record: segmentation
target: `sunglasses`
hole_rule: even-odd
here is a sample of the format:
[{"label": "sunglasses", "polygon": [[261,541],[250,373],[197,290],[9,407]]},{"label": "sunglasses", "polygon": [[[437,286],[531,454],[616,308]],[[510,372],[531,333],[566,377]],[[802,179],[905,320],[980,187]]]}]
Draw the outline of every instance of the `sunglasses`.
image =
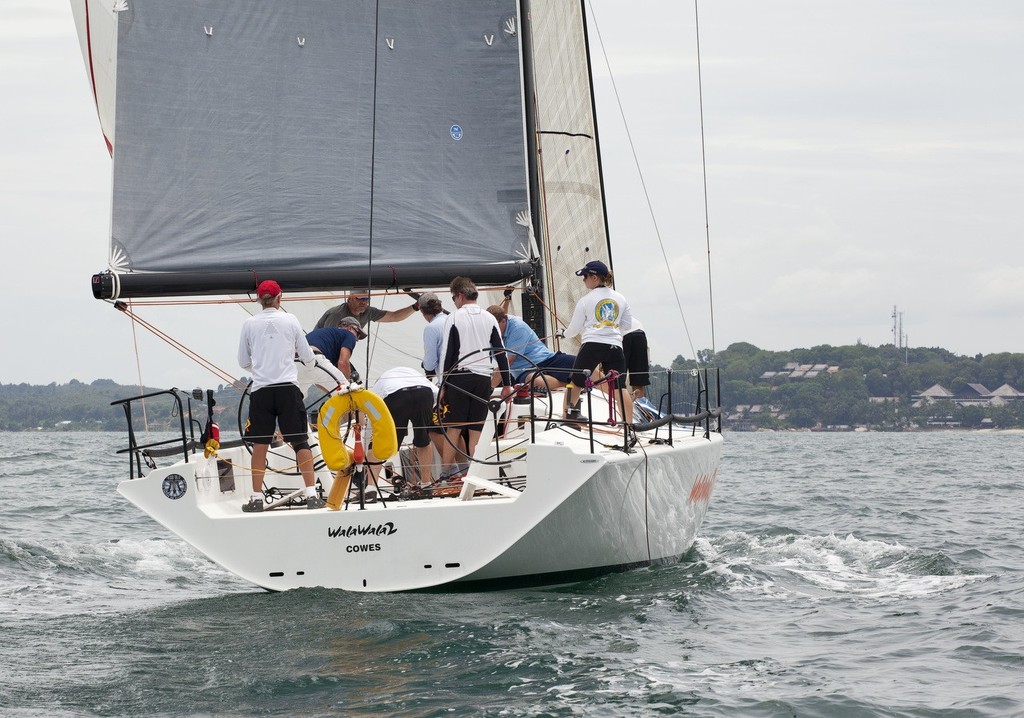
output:
[{"label": "sunglasses", "polygon": [[369,302],[371,297],[367,296],[357,296],[353,298],[357,300],[358,301],[365,302]]}]

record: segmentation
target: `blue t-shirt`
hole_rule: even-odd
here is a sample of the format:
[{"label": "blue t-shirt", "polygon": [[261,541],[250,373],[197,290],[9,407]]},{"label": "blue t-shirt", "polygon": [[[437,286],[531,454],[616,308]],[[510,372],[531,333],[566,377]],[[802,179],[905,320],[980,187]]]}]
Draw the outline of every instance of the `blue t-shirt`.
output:
[{"label": "blue t-shirt", "polygon": [[506,349],[523,354],[526,358],[512,354],[511,368],[513,375],[525,371],[531,367],[527,359],[537,365],[551,358],[554,354],[538,337],[525,321],[509,314],[503,339]]},{"label": "blue t-shirt", "polygon": [[422,366],[425,371],[437,373],[440,362],[440,352],[443,339],[446,316],[444,313],[439,313],[425,327],[423,333],[423,342],[424,352]]},{"label": "blue t-shirt", "polygon": [[353,352],[356,345],[356,337],[351,331],[337,327],[324,327],[326,328],[315,329],[306,335],[306,339],[309,344],[316,347],[332,364],[337,365],[341,349],[346,348]]}]

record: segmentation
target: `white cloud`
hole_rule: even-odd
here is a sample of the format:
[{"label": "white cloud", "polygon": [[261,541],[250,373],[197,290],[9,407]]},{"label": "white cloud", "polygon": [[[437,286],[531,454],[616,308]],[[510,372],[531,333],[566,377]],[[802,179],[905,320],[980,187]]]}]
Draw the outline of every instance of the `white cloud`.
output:
[{"label": "white cloud", "polygon": [[[717,348],[742,340],[770,349],[864,341],[875,344],[891,341],[891,305],[899,304],[912,345],[944,346],[959,353],[1024,351],[1023,298],[1018,246],[1024,225],[1018,206],[1024,185],[1024,83],[1016,69],[1024,65],[1024,5],[1009,0],[988,2],[983,13],[952,0],[896,4],[874,0],[857,4],[727,0],[700,4],[705,133]],[[0,31],[0,130],[5,138],[0,177],[0,232],[9,261],[5,287],[14,299],[0,326],[8,345],[0,360],[0,381],[133,380],[135,342],[125,317],[89,295],[88,277],[104,268],[109,220],[110,168],[67,4],[16,0],[7,3]],[[711,346],[704,208],[692,4],[654,0],[637,5],[614,0],[593,1],[695,349]],[[656,361],[691,353],[644,197],[602,60],[594,60],[616,274],[648,332]],[[233,369],[239,310],[213,309],[199,326],[168,311],[151,311],[162,328]],[[147,384],[208,383],[205,374],[152,339],[141,337]]]}]

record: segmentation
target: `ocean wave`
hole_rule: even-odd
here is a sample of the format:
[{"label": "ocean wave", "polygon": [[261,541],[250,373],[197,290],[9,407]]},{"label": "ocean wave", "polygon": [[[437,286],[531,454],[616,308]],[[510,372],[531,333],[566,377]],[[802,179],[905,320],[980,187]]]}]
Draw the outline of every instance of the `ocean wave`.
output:
[{"label": "ocean wave", "polygon": [[955,590],[990,577],[965,568],[945,554],[918,550],[895,543],[859,538],[853,535],[808,535],[785,530],[775,529],[761,535],[730,531],[715,540],[703,540],[698,546],[709,562],[709,569],[731,584],[728,590],[796,594],[814,598],[842,596],[855,596],[881,601],[924,596]]},{"label": "ocean wave", "polygon": [[[52,541],[44,543],[14,539],[0,539],[0,564],[5,568],[0,595],[10,599],[3,603],[0,612],[63,614],[80,612],[84,609],[118,608],[127,601],[166,600],[178,588],[178,595],[193,595],[196,590],[225,588],[225,582],[237,591],[238,580],[181,541],[156,538],[96,542]],[[153,592],[153,586],[166,587],[159,591]]]}]

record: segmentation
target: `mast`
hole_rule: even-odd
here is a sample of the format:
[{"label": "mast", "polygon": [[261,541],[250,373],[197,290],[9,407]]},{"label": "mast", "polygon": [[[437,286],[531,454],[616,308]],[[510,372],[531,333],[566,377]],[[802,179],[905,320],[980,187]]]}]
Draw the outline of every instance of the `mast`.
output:
[{"label": "mast", "polygon": [[[530,218],[540,258],[544,262],[544,243],[540,240],[544,236],[540,192],[541,175],[538,160],[537,124],[536,103],[537,99],[533,57],[533,41],[531,27],[531,0],[520,0],[520,9],[522,42],[527,159]],[[547,302],[545,282],[543,272],[534,272],[532,276],[533,294],[528,291],[522,294],[522,318],[540,338],[548,335],[544,306]]]}]

